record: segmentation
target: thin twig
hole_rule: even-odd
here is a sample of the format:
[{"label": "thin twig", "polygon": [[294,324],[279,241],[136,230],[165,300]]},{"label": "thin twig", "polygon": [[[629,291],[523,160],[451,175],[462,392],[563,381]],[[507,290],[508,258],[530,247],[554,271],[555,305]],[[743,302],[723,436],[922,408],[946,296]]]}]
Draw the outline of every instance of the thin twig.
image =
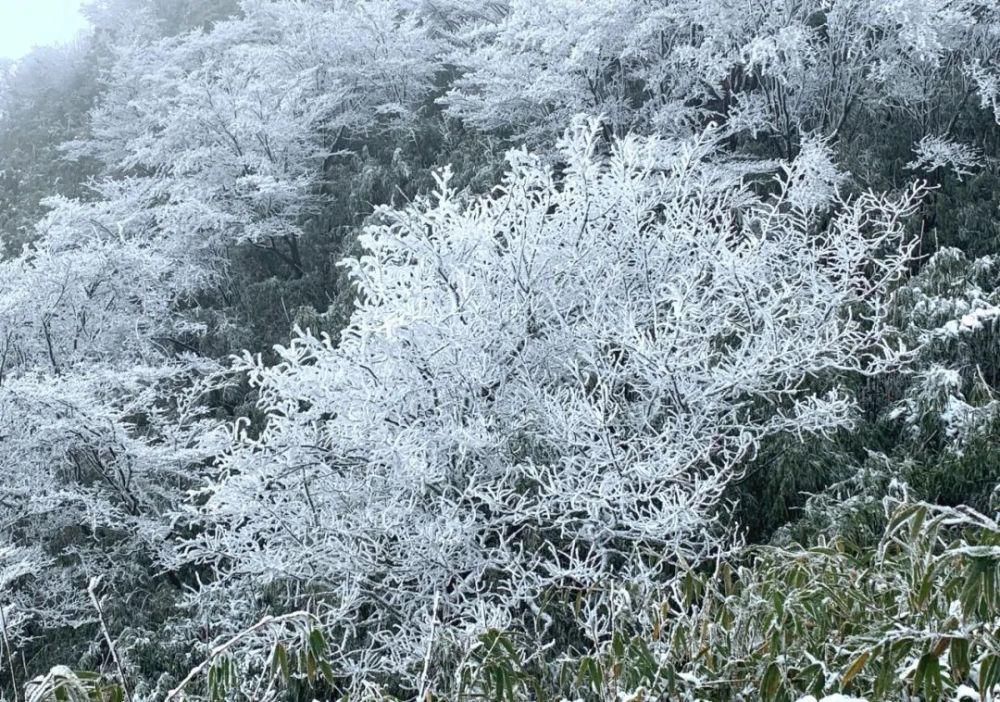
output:
[{"label": "thin twig", "polygon": [[88,588],[89,595],[98,615],[98,619],[104,636],[109,647],[110,653],[118,671],[125,697],[128,702],[132,702],[132,696],[128,684],[124,668],[118,655],[97,596],[96,590],[99,585],[101,580],[101,576],[96,576],[91,579]]},{"label": "thin twig", "polygon": [[177,698],[188,684],[196,677],[205,671],[213,662],[217,658],[243,639],[262,628],[275,624],[302,618],[313,619],[312,615],[302,610],[288,614],[279,616],[267,616],[252,626],[240,632],[232,638],[212,649],[205,660],[189,672],[187,676],[174,688],[167,695],[164,702],[169,702]]},{"label": "thin twig", "polygon": [[427,687],[427,678],[429,673],[430,661],[433,649],[435,624],[437,616],[437,611],[439,602],[440,592],[436,591],[434,597],[431,614],[430,631],[428,637],[427,650],[424,658],[419,687],[420,693],[418,700],[425,701],[430,700],[430,691]]},{"label": "thin twig", "polygon": [[13,650],[8,637],[6,622],[3,606],[0,604],[0,632],[2,632],[4,646],[6,650],[8,666],[10,671],[11,678],[10,678],[14,696],[15,702],[20,702],[19,692],[17,687],[13,660]]}]

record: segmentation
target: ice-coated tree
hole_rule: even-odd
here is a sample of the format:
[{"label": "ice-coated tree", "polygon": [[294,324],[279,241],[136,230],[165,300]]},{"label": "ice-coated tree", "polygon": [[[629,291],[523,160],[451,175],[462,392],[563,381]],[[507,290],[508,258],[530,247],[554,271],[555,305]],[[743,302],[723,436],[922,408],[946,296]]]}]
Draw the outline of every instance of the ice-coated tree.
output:
[{"label": "ice-coated tree", "polygon": [[483,130],[510,130],[531,143],[551,145],[551,137],[558,134],[573,115],[580,111],[603,112],[608,127],[627,128],[636,118],[628,95],[634,79],[628,72],[636,67],[622,56],[628,37],[636,30],[638,14],[649,9],[646,2],[620,3],[604,0],[583,4],[567,0],[544,3],[515,1],[492,4],[486,15],[460,19],[457,45],[451,60],[463,70],[444,101],[453,115]]},{"label": "ice-coated tree", "polygon": [[177,238],[190,237],[196,247],[204,239],[223,246],[247,243],[267,249],[299,275],[302,265],[297,243],[303,221],[318,210],[325,162],[344,149],[348,137],[405,122],[430,88],[437,66],[433,58],[436,44],[412,13],[403,13],[397,1],[373,0],[366,2],[270,2],[246,0],[239,15],[209,28],[157,41],[120,44],[104,99],[93,115],[93,138],[69,146],[70,155],[91,155],[106,164],[110,175],[148,181],[144,188],[159,231]]},{"label": "ice-coated tree", "polygon": [[81,9],[101,41],[111,45],[119,42],[130,43],[138,39],[151,42],[164,37],[175,36],[199,27],[204,28],[215,22],[234,15],[239,9],[239,0],[88,0]]},{"label": "ice-coated tree", "polygon": [[764,437],[780,432],[826,432],[851,422],[851,403],[830,384],[839,372],[876,373],[899,360],[890,343],[884,296],[902,275],[911,250],[904,225],[922,193],[918,186],[892,197],[867,193],[846,201],[837,194],[841,179],[822,140],[808,141],[796,161],[780,163],[771,182],[762,175],[766,164],[734,165],[717,154],[712,131],[692,140],[627,137],[605,149],[598,122],[578,122],[559,143],[563,167],[553,171],[525,151],[513,151],[505,180],[491,195],[466,200],[451,188],[446,170],[435,194],[402,210],[382,209],[363,237],[364,255],[346,262],[360,293],[356,309],[339,342],[301,332],[270,367],[248,353],[240,363],[258,389],[267,423],[252,430],[241,419],[202,510],[203,529],[187,543],[187,559],[217,571],[195,600],[212,620],[235,628],[261,614],[261,593],[281,591],[284,606],[308,606],[329,626],[333,663],[350,686],[387,676],[412,689],[447,684],[444,651],[465,650],[489,628],[504,629],[527,641],[537,661],[554,661],[579,647],[604,646],[614,630],[640,625],[676,566],[719,555],[729,538],[718,522],[720,495]]},{"label": "ice-coated tree", "polygon": [[[185,250],[174,240],[148,236],[148,217],[127,207],[128,199],[82,203],[59,198],[51,201],[53,212],[38,225],[37,241],[15,258],[0,262],[0,519],[5,559],[32,557],[32,567],[16,568],[0,584],[5,615],[19,625],[6,632],[12,646],[22,649],[40,631],[78,630],[94,618],[85,589],[90,577],[109,573],[108,585],[120,595],[136,596],[157,578],[155,566],[170,528],[164,515],[176,505],[197,476],[190,468],[212,453],[199,445],[200,407],[186,403],[183,391],[214,366],[191,351],[201,329],[178,308],[192,309],[191,298],[212,279],[211,269],[198,263],[197,251]],[[127,622],[134,633],[143,630],[144,618],[133,611]]]},{"label": "ice-coated tree", "polygon": [[[50,210],[27,237],[33,245],[0,266],[0,521],[5,559],[36,566],[1,566],[18,576],[4,577],[2,597],[19,647],[32,628],[52,632],[93,621],[85,584],[102,573],[117,605],[161,588],[164,559],[169,557],[170,514],[198,481],[198,465],[215,451],[198,440],[202,406],[188,401],[187,391],[213,364],[201,356],[206,335],[225,333],[226,319],[203,308],[201,295],[219,285],[229,247],[247,243],[267,248],[296,270],[298,228],[320,202],[325,160],[355,134],[402,124],[428,88],[436,68],[430,57],[434,43],[418,20],[395,2],[248,2],[236,18],[208,23],[226,13],[225,2],[210,4],[219,11],[158,24],[172,3],[138,3],[130,14],[117,2],[93,7],[101,42],[110,41],[105,87],[84,138],[66,145],[68,156],[97,159],[105,169],[83,198],[49,197]],[[154,605],[114,623],[127,664],[132,641],[144,641],[145,615],[171,598],[161,594]],[[202,18],[207,28],[156,40]],[[133,37],[123,29],[130,21],[136,25]],[[154,645],[178,643],[171,637]]]},{"label": "ice-coated tree", "polygon": [[452,59],[464,72],[442,100],[450,113],[484,129],[506,129],[537,143],[550,144],[569,114],[580,109],[606,113],[610,127],[619,132],[632,128],[679,134],[698,130],[709,120],[779,145],[786,156],[795,152],[801,134],[845,135],[860,120],[883,119],[887,113],[912,122],[920,136],[949,132],[974,93],[985,108],[996,108],[998,93],[995,66],[1000,58],[1000,12],[992,0],[906,0],[894,3],[877,0],[770,0],[748,3],[738,0],[643,0],[631,3],[509,0],[487,21],[479,17],[462,24]]}]

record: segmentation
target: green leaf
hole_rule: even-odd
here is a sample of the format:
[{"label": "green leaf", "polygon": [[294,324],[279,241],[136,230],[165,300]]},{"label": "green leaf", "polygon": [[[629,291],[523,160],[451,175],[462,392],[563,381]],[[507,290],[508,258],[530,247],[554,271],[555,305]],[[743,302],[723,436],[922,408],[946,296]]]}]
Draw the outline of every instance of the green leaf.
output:
[{"label": "green leaf", "polygon": [[324,656],[326,649],[326,642],[322,633],[319,629],[313,629],[309,635],[309,645],[312,652],[316,658],[321,658]]},{"label": "green leaf", "polygon": [[315,658],[309,652],[303,652],[304,666],[309,681],[314,682],[316,678],[317,667]]},{"label": "green leaf", "polygon": [[279,643],[275,647],[273,664],[275,667],[275,673],[280,672],[283,681],[286,683],[290,680],[289,667],[287,652],[284,646]]},{"label": "green leaf", "polygon": [[914,510],[910,527],[910,541],[916,541],[927,515],[927,510],[925,506],[921,505]]},{"label": "green leaf", "polygon": [[761,686],[761,697],[765,700],[773,700],[782,686],[782,675],[781,671],[776,663],[772,662],[768,666],[762,679]]},{"label": "green leaf", "polygon": [[968,676],[971,669],[971,662],[969,656],[969,651],[970,647],[968,639],[962,638],[952,638],[950,643],[949,654],[949,663],[952,673],[953,678],[958,681],[964,680]]},{"label": "green leaf", "polygon": [[796,677],[801,689],[815,695],[821,693],[825,682],[823,671],[823,666],[819,663],[814,663],[801,670]]},{"label": "green leaf", "polygon": [[330,664],[324,659],[319,661],[319,666],[324,678],[326,682],[332,685],[335,681],[335,676],[332,668]]},{"label": "green leaf", "polygon": [[594,658],[588,656],[581,659],[580,670],[580,681],[588,683],[593,690],[599,692],[603,686],[603,675],[600,666]]},{"label": "green leaf", "polygon": [[612,638],[612,644],[611,648],[613,654],[616,659],[622,659],[624,656],[624,642],[620,632],[615,632]]},{"label": "green leaf", "polygon": [[511,663],[516,664],[520,661],[515,647],[508,637],[498,631],[496,639],[497,642],[507,655]]},{"label": "green leaf", "polygon": [[896,682],[896,669],[894,652],[892,644],[886,643],[881,648],[882,654],[879,658],[879,670],[874,683],[874,687],[875,697],[879,699],[885,698]]},{"label": "green leaf", "polygon": [[899,526],[913,515],[913,513],[919,509],[919,506],[913,505],[907,505],[897,510],[890,520],[886,530],[886,535],[893,533]]},{"label": "green leaf", "polygon": [[923,691],[923,697],[926,702],[934,702],[939,699],[940,693],[943,685],[940,666],[938,659],[934,654],[927,653],[920,658],[914,674],[913,687],[914,694]]},{"label": "green leaf", "polygon": [[979,609],[980,596],[982,589],[982,573],[980,559],[973,559],[966,574],[965,584],[961,596],[961,604],[964,613],[968,616],[974,615]]},{"label": "green leaf", "polygon": [[646,680],[650,683],[655,682],[658,670],[656,661],[645,640],[640,637],[634,637],[630,650],[635,661],[635,665]]},{"label": "green leaf", "polygon": [[982,691],[989,690],[1000,683],[1000,656],[996,655],[988,655],[983,658],[980,663],[979,684],[979,689]]},{"label": "green leaf", "polygon": [[929,600],[934,584],[935,567],[933,563],[924,575],[917,592],[915,603],[917,609],[921,611]]},{"label": "green leaf", "polygon": [[503,702],[504,675],[503,670],[500,666],[495,666],[493,669],[493,698],[495,702]]},{"label": "green leaf", "polygon": [[943,686],[941,667],[938,657],[928,653],[929,656],[924,675],[924,682],[923,689],[925,702],[936,702],[940,697]]},{"label": "green leaf", "polygon": [[995,560],[991,559],[983,559],[982,570],[982,580],[983,608],[984,616],[989,616],[989,613],[994,612],[997,606],[997,589],[996,584],[997,564]]}]

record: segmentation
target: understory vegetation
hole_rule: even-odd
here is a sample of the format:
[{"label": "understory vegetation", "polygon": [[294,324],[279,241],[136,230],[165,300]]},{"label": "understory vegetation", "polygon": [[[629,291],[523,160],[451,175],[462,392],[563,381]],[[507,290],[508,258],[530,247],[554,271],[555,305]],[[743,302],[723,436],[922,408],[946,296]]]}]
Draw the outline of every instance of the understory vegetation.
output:
[{"label": "understory vegetation", "polygon": [[95,0],[84,7],[92,28],[71,45],[41,48],[0,66],[0,699],[21,702],[356,700],[715,701],[992,700],[1000,693],[1000,6],[993,0]]}]

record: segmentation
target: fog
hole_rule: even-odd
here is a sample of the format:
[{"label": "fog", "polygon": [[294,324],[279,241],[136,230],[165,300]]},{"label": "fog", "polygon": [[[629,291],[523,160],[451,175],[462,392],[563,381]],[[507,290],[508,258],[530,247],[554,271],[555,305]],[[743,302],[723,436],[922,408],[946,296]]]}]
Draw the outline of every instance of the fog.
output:
[{"label": "fog", "polygon": [[19,58],[29,52],[32,47],[66,42],[74,38],[87,24],[80,12],[81,0],[0,0],[0,57],[11,59]]}]

